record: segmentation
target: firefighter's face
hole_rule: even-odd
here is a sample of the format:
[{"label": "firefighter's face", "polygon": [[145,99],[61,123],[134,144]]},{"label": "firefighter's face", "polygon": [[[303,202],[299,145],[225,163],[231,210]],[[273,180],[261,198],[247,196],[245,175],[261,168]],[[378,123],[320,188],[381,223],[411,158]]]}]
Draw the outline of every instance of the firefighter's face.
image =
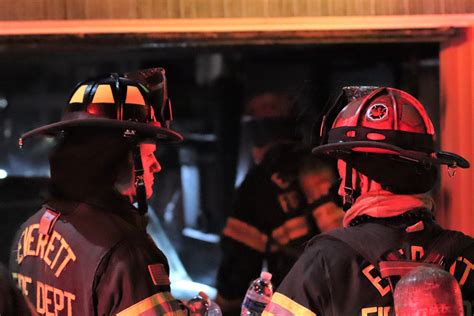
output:
[{"label": "firefighter's face", "polygon": [[[147,200],[153,195],[154,174],[161,170],[161,166],[157,160],[154,155],[156,148],[156,144],[141,144],[140,147],[142,162],[144,170],[144,174],[143,175],[146,192]],[[132,168],[125,185],[121,184],[118,185],[118,188],[121,193],[131,198],[136,195],[136,189],[134,183],[135,179],[134,172],[134,168]],[[130,162],[134,160],[130,155]]]},{"label": "firefighter's face", "polygon": [[161,171],[161,165],[157,160],[155,156],[156,146],[155,144],[141,144],[141,154],[144,171],[144,181],[146,190],[147,200],[151,197],[153,193],[154,174]]}]

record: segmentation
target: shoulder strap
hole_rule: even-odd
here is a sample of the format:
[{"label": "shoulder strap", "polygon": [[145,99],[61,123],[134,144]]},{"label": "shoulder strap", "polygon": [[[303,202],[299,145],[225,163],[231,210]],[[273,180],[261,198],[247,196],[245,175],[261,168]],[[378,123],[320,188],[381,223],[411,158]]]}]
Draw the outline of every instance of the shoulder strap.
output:
[{"label": "shoulder strap", "polygon": [[378,268],[378,258],[382,257],[383,254],[388,250],[381,247],[375,248],[371,248],[370,253],[366,243],[359,242],[361,239],[370,240],[368,235],[364,230],[359,230],[356,232],[351,229],[339,228],[326,233],[327,236],[334,238],[343,242],[355,251],[366,260],[377,268]]}]

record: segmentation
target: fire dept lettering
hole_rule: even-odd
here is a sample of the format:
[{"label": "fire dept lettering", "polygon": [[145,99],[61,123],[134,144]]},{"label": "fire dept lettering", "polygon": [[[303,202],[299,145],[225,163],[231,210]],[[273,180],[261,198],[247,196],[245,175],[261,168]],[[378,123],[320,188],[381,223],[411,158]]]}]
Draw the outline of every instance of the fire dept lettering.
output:
[{"label": "fire dept lettering", "polygon": [[458,257],[456,261],[451,265],[450,270],[450,274],[456,277],[456,270],[459,269],[463,272],[459,280],[458,281],[461,288],[465,283],[474,267],[474,265],[466,258],[462,257]]},{"label": "fire dept lettering", "polygon": [[465,315],[473,315],[472,311],[472,307],[474,303],[474,301],[463,300],[463,304],[464,312]]},{"label": "fire dept lettering", "polygon": [[291,191],[278,195],[278,199],[280,206],[285,213],[287,213],[296,209],[299,207],[299,202],[298,193],[295,191]]},{"label": "fire dept lettering", "polygon": [[36,300],[36,309],[39,314],[50,315],[58,315],[58,312],[67,311],[67,315],[70,316],[72,315],[72,303],[75,299],[75,295],[69,292],[60,290],[49,285],[48,284],[37,281],[37,285],[36,287],[37,291]]},{"label": "fire dept lettering", "polygon": [[391,308],[390,306],[384,306],[386,307],[378,306],[379,307],[375,306],[374,307],[370,307],[362,308],[361,311],[361,315],[364,316],[388,316]]},{"label": "fire dept lettering", "polygon": [[413,245],[412,247],[411,245],[411,260],[414,261],[420,261],[424,256],[424,251],[423,247],[419,246],[417,246]]},{"label": "fire dept lettering", "polygon": [[14,280],[16,279],[18,283],[18,286],[21,290],[23,295],[28,296],[29,292],[28,291],[28,285],[32,283],[32,279],[31,278],[18,273],[12,273],[12,276]]},{"label": "fire dept lettering", "polygon": [[362,270],[363,273],[371,283],[379,292],[382,297],[384,296],[391,291],[390,286],[391,285],[387,285],[384,287],[381,283],[383,279],[381,277],[378,271],[376,270],[374,265],[370,264]]},{"label": "fire dept lettering", "polygon": [[[68,316],[73,316],[72,307],[72,303],[76,298],[74,294],[54,287],[43,282],[37,281],[36,284],[36,311],[40,314],[50,316],[58,315],[61,312],[67,312]],[[17,273],[12,273],[13,279],[17,280],[19,287],[24,295],[28,296],[35,293],[29,293],[29,288],[31,288],[32,279],[30,277]]]},{"label": "fire dept lettering", "polygon": [[[469,277],[471,272],[474,268],[474,264],[470,262],[467,258],[462,257],[458,257],[456,261],[451,265],[449,269],[449,273],[455,277],[459,284],[461,288],[465,284]],[[381,282],[386,282],[381,276],[378,270],[371,263],[362,269],[362,272],[365,276],[377,290],[381,296],[384,296],[391,291],[390,286],[383,286]],[[425,255],[424,247],[413,245],[410,248],[411,254],[406,255],[413,261],[419,261],[423,259]],[[399,253],[403,255],[404,253],[402,249],[399,249]]]},{"label": "fire dept lettering", "polygon": [[24,229],[18,242],[17,261],[19,265],[23,262],[24,258],[30,256],[39,258],[53,271],[55,276],[59,277],[69,263],[76,261],[76,255],[67,242],[59,233],[55,231],[50,235],[39,234],[39,224],[32,224]]}]

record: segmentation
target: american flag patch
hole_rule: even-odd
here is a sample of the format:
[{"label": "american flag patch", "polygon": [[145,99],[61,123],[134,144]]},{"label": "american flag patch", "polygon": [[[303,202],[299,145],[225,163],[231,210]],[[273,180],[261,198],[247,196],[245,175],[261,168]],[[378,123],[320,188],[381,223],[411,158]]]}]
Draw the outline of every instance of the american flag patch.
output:
[{"label": "american flag patch", "polygon": [[39,227],[39,233],[45,235],[49,235],[53,229],[54,226],[56,222],[60,215],[60,213],[58,213],[48,208],[46,208],[46,210],[40,220]]},{"label": "american flag patch", "polygon": [[163,264],[152,264],[147,266],[152,279],[154,285],[161,286],[166,285],[170,285],[170,281],[165,268]]}]

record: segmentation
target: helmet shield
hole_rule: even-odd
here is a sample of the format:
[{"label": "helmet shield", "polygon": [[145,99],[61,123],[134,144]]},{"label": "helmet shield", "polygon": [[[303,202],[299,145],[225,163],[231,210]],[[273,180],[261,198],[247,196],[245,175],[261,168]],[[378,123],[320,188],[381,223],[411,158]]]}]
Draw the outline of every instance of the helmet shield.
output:
[{"label": "helmet shield", "polygon": [[337,97],[335,102],[329,108],[323,116],[319,131],[320,135],[319,134],[320,143],[323,144],[327,142],[328,133],[331,128],[332,124],[337,116],[346,105],[351,102],[365,96],[379,87],[373,86],[348,86],[343,88],[341,92]]}]

